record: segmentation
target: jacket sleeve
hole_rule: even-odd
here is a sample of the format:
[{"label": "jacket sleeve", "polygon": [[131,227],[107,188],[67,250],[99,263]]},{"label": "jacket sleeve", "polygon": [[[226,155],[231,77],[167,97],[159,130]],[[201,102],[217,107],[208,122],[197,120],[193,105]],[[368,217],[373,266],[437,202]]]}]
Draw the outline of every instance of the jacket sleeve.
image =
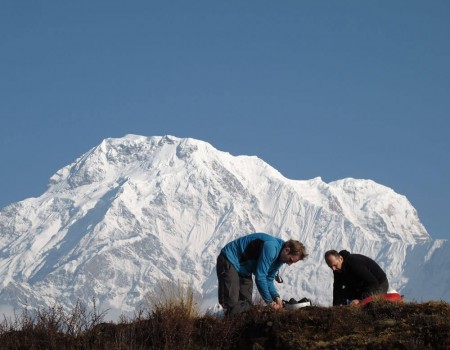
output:
[{"label": "jacket sleeve", "polygon": [[275,286],[274,281],[277,271],[278,273],[279,268],[276,269],[271,271],[267,276],[267,283],[269,291],[271,296],[271,300],[273,300],[277,297],[280,297],[280,295],[277,290]]},{"label": "jacket sleeve", "polygon": [[269,241],[265,242],[263,247],[259,258],[257,264],[255,276],[255,282],[258,290],[265,302],[269,303],[276,297],[280,295],[274,285],[273,281],[276,273],[276,271],[270,271],[271,266],[278,258],[277,250],[275,243]]},{"label": "jacket sleeve", "polygon": [[342,305],[346,304],[345,303],[345,298],[343,290],[343,285],[342,278],[338,273],[334,273],[333,294],[333,306]]}]

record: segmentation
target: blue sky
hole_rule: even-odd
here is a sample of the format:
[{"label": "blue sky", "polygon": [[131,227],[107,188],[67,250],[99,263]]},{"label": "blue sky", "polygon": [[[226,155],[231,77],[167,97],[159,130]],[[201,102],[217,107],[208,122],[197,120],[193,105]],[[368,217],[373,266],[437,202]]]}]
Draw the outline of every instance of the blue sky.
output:
[{"label": "blue sky", "polygon": [[148,136],[167,134],[204,140],[221,150],[235,154],[257,155],[291,179],[308,179],[319,176],[327,182],[347,177],[372,179],[406,196],[418,211],[421,220],[433,238],[450,238],[450,63],[450,2],[446,0],[422,1],[301,0],[281,1],[84,1],[20,1],[4,0],[0,5],[0,153],[2,168],[0,172],[0,207],[44,192],[50,175],[108,137],[120,137],[130,133]]}]

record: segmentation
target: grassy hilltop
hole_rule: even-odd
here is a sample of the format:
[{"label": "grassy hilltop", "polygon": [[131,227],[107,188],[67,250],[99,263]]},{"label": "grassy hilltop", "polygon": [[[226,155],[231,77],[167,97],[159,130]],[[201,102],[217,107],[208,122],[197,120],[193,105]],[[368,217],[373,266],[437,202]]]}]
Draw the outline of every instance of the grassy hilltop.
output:
[{"label": "grassy hilltop", "polygon": [[32,314],[25,312],[13,320],[4,319],[0,329],[0,349],[170,349],[371,349],[450,349],[450,304],[444,302],[408,303],[399,304],[383,301],[376,301],[361,308],[355,307],[308,307],[293,311],[284,310],[276,312],[257,306],[245,314],[226,320],[205,316],[199,316],[195,309],[195,304],[184,302],[160,305],[151,311],[137,313],[133,318],[123,318],[117,323],[108,323],[102,322],[103,315],[93,312],[87,312],[85,308],[79,306],[70,314],[66,314],[61,308],[55,307]]}]

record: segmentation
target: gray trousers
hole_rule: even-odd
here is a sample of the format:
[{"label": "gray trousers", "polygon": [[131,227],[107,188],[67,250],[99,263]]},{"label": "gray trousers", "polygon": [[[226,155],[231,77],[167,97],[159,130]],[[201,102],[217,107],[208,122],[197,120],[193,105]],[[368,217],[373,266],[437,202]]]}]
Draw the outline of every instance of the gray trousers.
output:
[{"label": "gray trousers", "polygon": [[239,275],[235,268],[223,254],[220,254],[217,259],[216,269],[218,280],[218,297],[219,303],[225,310],[225,315],[235,315],[248,309],[252,303],[253,283],[252,276],[244,277]]}]

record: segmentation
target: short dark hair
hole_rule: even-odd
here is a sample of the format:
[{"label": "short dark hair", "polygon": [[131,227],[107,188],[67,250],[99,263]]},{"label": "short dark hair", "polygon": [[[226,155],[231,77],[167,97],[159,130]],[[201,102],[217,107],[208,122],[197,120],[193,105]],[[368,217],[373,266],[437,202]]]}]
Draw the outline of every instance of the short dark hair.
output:
[{"label": "short dark hair", "polygon": [[325,260],[331,255],[337,258],[341,257],[345,260],[351,253],[350,252],[346,250],[342,250],[338,252],[335,250],[328,250],[325,254],[324,256]]},{"label": "short dark hair", "polygon": [[301,260],[305,259],[308,255],[308,254],[304,245],[300,242],[299,241],[290,239],[284,243],[284,247],[286,247],[290,249],[289,255],[299,255]]},{"label": "short dark hair", "polygon": [[324,255],[324,259],[327,260],[327,258],[331,255],[337,258],[339,258],[340,254],[335,250],[334,249],[326,251]]}]

